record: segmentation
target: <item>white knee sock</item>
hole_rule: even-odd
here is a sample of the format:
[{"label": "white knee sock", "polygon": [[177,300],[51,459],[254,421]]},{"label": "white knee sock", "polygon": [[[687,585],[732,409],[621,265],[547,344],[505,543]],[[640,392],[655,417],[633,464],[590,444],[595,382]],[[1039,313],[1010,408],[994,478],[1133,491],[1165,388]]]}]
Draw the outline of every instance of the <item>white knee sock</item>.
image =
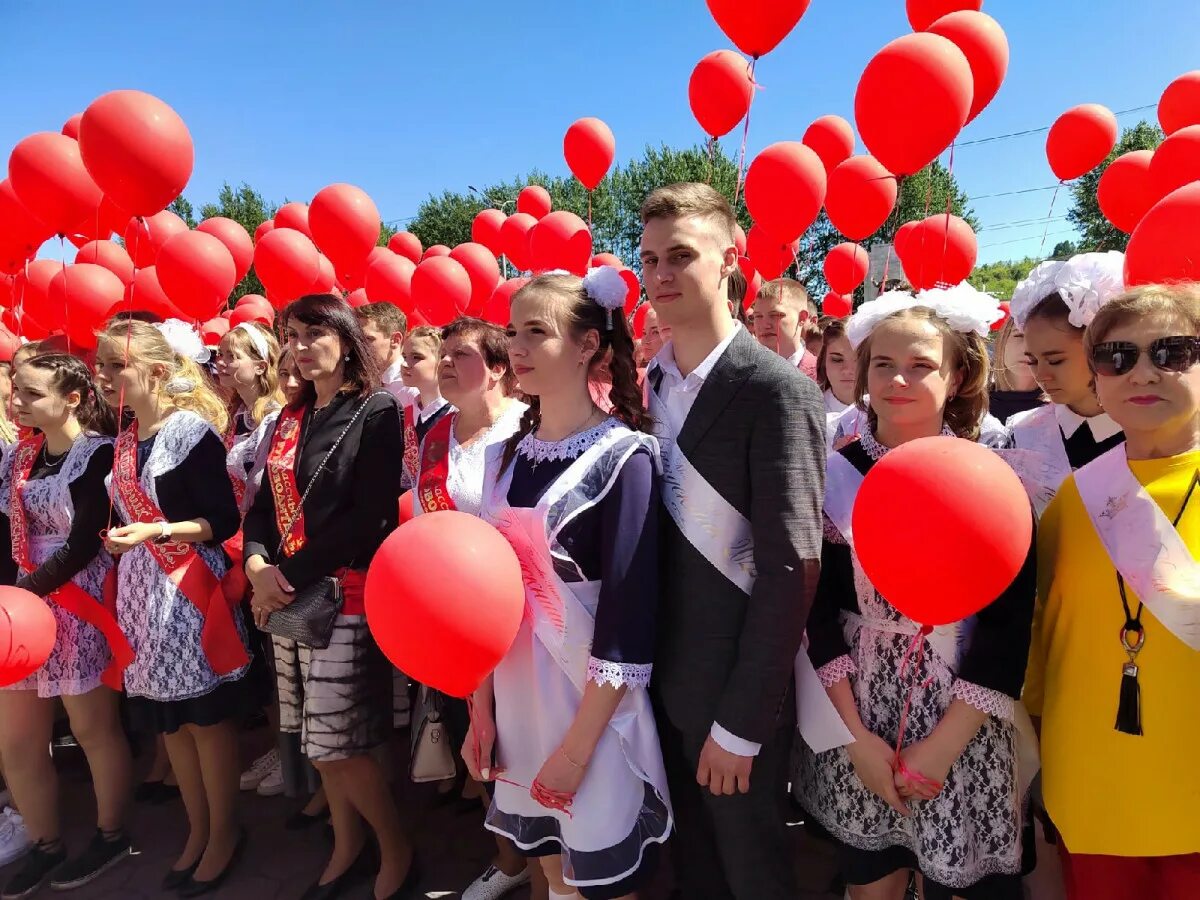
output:
[{"label": "white knee sock", "polygon": [[556,893],[551,886],[548,893],[549,897],[554,898],[572,898],[579,898],[579,894],[573,890],[571,890],[567,893],[564,894]]}]

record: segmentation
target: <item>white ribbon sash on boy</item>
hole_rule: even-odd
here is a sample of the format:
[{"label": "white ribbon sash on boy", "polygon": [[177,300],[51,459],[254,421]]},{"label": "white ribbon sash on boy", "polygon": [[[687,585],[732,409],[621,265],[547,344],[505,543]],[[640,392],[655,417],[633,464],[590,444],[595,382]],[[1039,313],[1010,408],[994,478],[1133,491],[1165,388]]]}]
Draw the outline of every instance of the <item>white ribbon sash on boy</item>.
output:
[{"label": "white ribbon sash on boy", "polygon": [[1020,477],[1039,518],[1056,494],[1063,481],[1071,474],[1072,470],[1053,404],[1045,404],[1032,410],[1016,414],[1008,421],[1016,449],[998,451]]},{"label": "white ribbon sash on boy", "polygon": [[1086,511],[1113,564],[1136,594],[1138,598],[1169,631],[1194,650],[1200,650],[1200,567],[1168,517],[1137,480],[1129,466],[1125,447],[1122,443],[1075,472],[1075,482]]}]

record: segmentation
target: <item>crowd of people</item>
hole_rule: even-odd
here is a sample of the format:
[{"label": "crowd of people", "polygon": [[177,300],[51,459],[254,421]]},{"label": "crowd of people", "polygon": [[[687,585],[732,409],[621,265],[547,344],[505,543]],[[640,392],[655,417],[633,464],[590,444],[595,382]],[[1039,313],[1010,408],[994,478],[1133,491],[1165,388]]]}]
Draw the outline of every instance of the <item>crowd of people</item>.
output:
[{"label": "crowd of people", "polygon": [[[1200,897],[1200,778],[1188,755],[1200,741],[1196,562],[1200,523],[1188,508],[1200,476],[1200,288],[1188,285],[1124,288],[1120,253],[1091,253],[1038,265],[1014,292],[1011,317],[988,347],[997,301],[964,285],[913,293],[897,283],[846,319],[823,319],[800,283],[783,278],[764,285],[746,311],[728,200],[704,184],[657,188],[642,206],[641,272],[649,306],[640,343],[622,312],[627,286],[613,268],[540,274],[514,294],[507,330],[473,317],[416,329],[388,302],[352,308],[336,295],[306,295],[286,306],[275,325],[239,324],[210,352],[190,325],[129,312],[112,318],[85,359],[52,339],[23,345],[5,367],[6,440],[0,478],[0,521],[13,547],[6,582],[45,597],[59,626],[53,653],[33,676],[0,690],[0,760],[11,799],[0,832],[0,862],[21,859],[0,891],[4,900],[84,886],[131,855],[131,800],[180,795],[189,832],[161,886],[186,898],[215,892],[237,867],[248,837],[238,824],[239,789],[305,798],[287,828],[330,822],[333,847],[306,899],[345,897],[363,880],[375,898],[419,896],[420,860],[401,822],[385,756],[397,725],[419,730],[433,709],[460,751],[438,789],[450,803],[484,804],[497,855],[462,897],[495,900],[530,882],[534,898],[631,898],[646,890],[669,858],[675,895],[684,900],[791,900],[798,894],[786,818],[797,803],[814,835],[835,847],[840,876],[854,900],[901,900],[915,884],[924,898],[1017,899],[1039,852],[1058,854],[1071,900]],[[931,629],[906,617],[875,589],[855,554],[852,513],[863,478],[896,446],[940,434],[987,444],[1012,464],[1027,492],[1035,536],[1012,583],[971,619]],[[527,602],[513,646],[470,699],[410,684],[375,645],[363,603],[366,569],[401,519],[450,509],[485,519],[503,535],[519,560]],[[93,775],[97,831],[87,847],[64,846],[50,744],[59,699]],[[278,745],[244,773],[239,766],[239,725],[265,712]],[[157,749],[151,772],[135,792],[129,733]],[[939,547],[912,543],[910,557],[938,592]],[[937,509],[894,509],[895,540]],[[1035,817],[1057,849],[1033,840]]]}]

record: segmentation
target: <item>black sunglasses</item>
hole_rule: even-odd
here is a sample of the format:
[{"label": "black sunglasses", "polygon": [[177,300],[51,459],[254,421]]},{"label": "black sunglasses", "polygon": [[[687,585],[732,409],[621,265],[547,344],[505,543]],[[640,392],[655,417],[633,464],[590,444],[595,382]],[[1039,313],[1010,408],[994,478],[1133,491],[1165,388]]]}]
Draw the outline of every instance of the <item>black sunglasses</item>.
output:
[{"label": "black sunglasses", "polygon": [[[1200,361],[1200,336],[1171,336],[1157,339],[1151,342],[1147,351],[1150,362],[1159,370],[1180,373],[1185,372]],[[1092,364],[1098,374],[1109,377],[1124,375],[1133,370],[1143,350],[1135,344],[1127,341],[1114,341],[1094,345],[1092,352]]]}]

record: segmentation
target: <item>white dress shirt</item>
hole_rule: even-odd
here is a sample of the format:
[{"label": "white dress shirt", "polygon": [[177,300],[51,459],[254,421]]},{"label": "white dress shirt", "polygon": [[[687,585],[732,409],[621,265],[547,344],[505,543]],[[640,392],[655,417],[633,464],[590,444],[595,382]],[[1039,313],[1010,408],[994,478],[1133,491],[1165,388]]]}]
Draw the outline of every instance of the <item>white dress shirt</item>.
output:
[{"label": "white dress shirt", "polygon": [[1098,443],[1108,439],[1121,432],[1122,428],[1106,412],[1090,417],[1080,416],[1064,404],[1054,404],[1054,412],[1058,423],[1065,437],[1070,438],[1082,425],[1086,424],[1091,432],[1094,439]]}]

